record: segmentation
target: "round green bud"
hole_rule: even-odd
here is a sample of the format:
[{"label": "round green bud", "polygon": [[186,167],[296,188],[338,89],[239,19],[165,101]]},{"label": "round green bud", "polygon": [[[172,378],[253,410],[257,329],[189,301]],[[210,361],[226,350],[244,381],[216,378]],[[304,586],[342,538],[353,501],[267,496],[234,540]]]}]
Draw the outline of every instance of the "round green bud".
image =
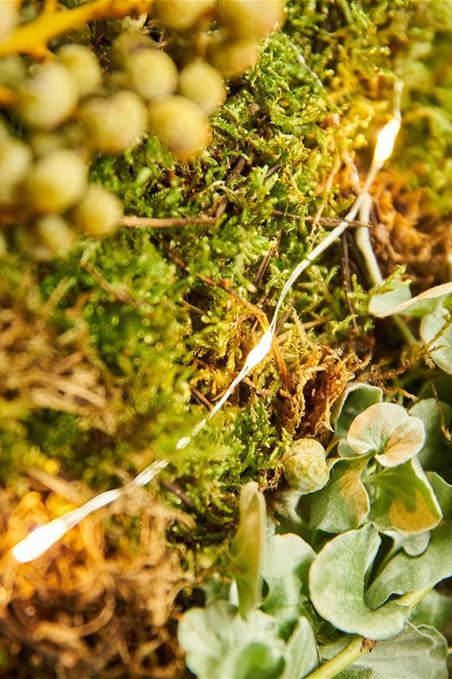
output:
[{"label": "round green bud", "polygon": [[49,252],[50,256],[60,256],[65,254],[71,247],[74,241],[75,235],[73,231],[64,218],[59,215],[51,214],[53,215],[47,215],[39,219],[35,225],[36,233],[41,243]]},{"label": "round green bud", "polygon": [[68,44],[59,49],[57,53],[58,60],[66,67],[73,77],[77,85],[80,97],[84,97],[96,91],[100,86],[102,79],[102,72],[97,58],[93,52],[85,46],[80,44]]},{"label": "round green bud", "polygon": [[11,55],[0,60],[0,84],[5,85],[8,87],[16,88],[26,77],[26,70],[23,58],[18,55]]},{"label": "round green bud", "polygon": [[282,459],[284,475],[290,487],[295,490],[303,494],[312,493],[324,487],[328,481],[329,475],[329,470],[326,461],[326,452],[322,445],[314,439],[306,438],[295,441],[293,445],[292,450],[285,454]]},{"label": "round green bud", "polygon": [[254,39],[245,39],[233,40],[226,34],[220,33],[213,37],[213,38],[208,46],[207,53],[210,63],[226,78],[235,78],[242,75],[257,62],[259,54],[259,43]]},{"label": "round green bud", "polygon": [[118,154],[123,152],[135,143],[145,130],[147,119],[146,107],[139,96],[135,93],[124,89],[106,99],[97,97],[87,101],[80,107],[79,120],[89,136],[88,140],[96,150],[105,153]]},{"label": "round green bud", "polygon": [[219,19],[232,35],[239,38],[261,38],[268,34],[278,23],[281,23],[283,16],[284,4],[283,0],[234,0],[219,0],[217,6]]},{"label": "round green bud", "polygon": [[197,155],[205,148],[209,138],[209,128],[207,116],[196,104],[182,96],[174,95],[154,101],[149,108],[149,119],[150,127],[155,134],[159,136],[162,140],[177,157],[184,160]]},{"label": "round green bud", "polygon": [[183,32],[192,28],[200,19],[211,11],[215,4],[215,0],[155,0],[153,7],[153,16],[164,24],[168,28],[176,31]]},{"label": "round green bud", "polygon": [[75,204],[82,196],[86,186],[87,166],[75,151],[64,149],[58,149],[39,159],[31,169],[25,181],[25,188],[29,203],[37,212],[50,213],[63,211]]},{"label": "round green bud", "polygon": [[79,98],[77,84],[68,69],[62,63],[51,62],[36,66],[32,77],[22,82],[18,89],[17,113],[27,125],[44,129],[50,129],[58,125],[69,117],[75,109]]},{"label": "round green bud", "polygon": [[118,227],[123,214],[121,202],[117,197],[100,186],[91,183],[82,199],[73,212],[73,216],[75,223],[79,229],[90,236],[97,238],[101,238],[112,234]]},{"label": "round green bud", "polygon": [[113,65],[117,68],[124,68],[129,57],[138,52],[144,50],[155,48],[155,42],[142,33],[133,31],[120,34],[112,43],[111,54],[111,60]]},{"label": "round green bud", "polygon": [[0,204],[8,204],[13,202],[15,190],[17,186],[25,177],[29,169],[31,163],[32,155],[30,148],[23,142],[12,137],[5,137],[0,144]]},{"label": "round green bud", "polygon": [[180,94],[195,102],[208,116],[226,100],[226,88],[223,79],[217,70],[201,59],[197,59],[189,64],[181,71],[179,79],[179,90]]},{"label": "round green bud", "polygon": [[0,39],[6,38],[14,28],[18,20],[18,3],[14,0],[2,0],[0,3]]},{"label": "round green bud", "polygon": [[170,57],[163,52],[156,49],[147,49],[137,51],[129,56],[125,63],[127,75],[127,85],[143,98],[149,100],[162,97],[171,94],[176,90],[178,81],[178,71],[176,66]]}]

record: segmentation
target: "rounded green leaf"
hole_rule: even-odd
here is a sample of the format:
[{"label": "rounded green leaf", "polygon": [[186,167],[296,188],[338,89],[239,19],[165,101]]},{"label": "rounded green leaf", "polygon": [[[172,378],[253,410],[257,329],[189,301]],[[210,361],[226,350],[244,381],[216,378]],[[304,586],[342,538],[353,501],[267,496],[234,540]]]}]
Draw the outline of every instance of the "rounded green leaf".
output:
[{"label": "rounded green leaf", "polygon": [[310,507],[310,527],[319,530],[332,533],[337,533],[361,526],[369,514],[370,506],[368,494],[362,481],[361,476],[367,464],[367,459],[360,458],[356,460],[337,460],[332,469],[329,483],[324,489],[312,496]]},{"label": "rounded green leaf", "polygon": [[278,636],[278,626],[275,619],[258,610],[251,611],[246,621],[237,614],[237,609],[226,602],[218,602],[203,609],[194,607],[184,614],[178,628],[178,641],[186,653],[186,662],[189,669],[200,679],[275,679],[280,676],[284,666],[284,643]]},{"label": "rounded green leaf", "polygon": [[259,491],[257,483],[251,481],[242,488],[240,499],[240,516],[238,529],[233,543],[234,561],[232,568],[235,575],[238,593],[240,613],[245,616],[260,600],[262,588],[261,570],[265,544],[266,516],[265,500],[263,494]]},{"label": "rounded green leaf", "polygon": [[394,529],[407,534],[420,534],[437,526],[442,517],[441,508],[436,498],[433,490],[417,459],[412,459],[406,463],[393,468],[388,468],[368,478],[367,483],[371,488],[371,498],[372,506],[370,518],[380,530]]},{"label": "rounded green leaf", "polygon": [[301,616],[298,621],[297,625],[286,645],[285,659],[286,663],[284,671],[279,679],[301,679],[307,676],[317,667],[318,661],[318,654],[316,640],[311,625],[306,617]]},{"label": "rounded green leaf", "polygon": [[429,547],[420,555],[412,557],[402,552],[396,555],[379,574],[369,589],[367,596],[369,605],[377,607],[384,603],[392,594],[403,595],[413,591],[431,588],[439,581],[452,576],[452,521],[445,521],[432,531]]},{"label": "rounded green leaf", "polygon": [[[397,313],[397,309],[404,303],[411,300],[410,286],[409,282],[403,282],[399,280],[393,283],[391,289],[379,294],[378,292],[371,295],[368,308],[369,313],[379,318],[383,318]],[[385,282],[385,286],[389,283]],[[378,289],[382,289],[380,285]]]},{"label": "rounded green leaf", "polygon": [[447,469],[452,458],[452,448],[445,435],[445,431],[451,419],[451,407],[435,398],[427,398],[419,401],[409,410],[410,414],[422,420],[424,424],[426,434],[424,444],[418,455],[419,461],[425,470]]},{"label": "rounded green leaf", "polygon": [[375,611],[368,606],[365,597],[365,588],[366,576],[372,565],[380,544],[380,539],[376,530],[369,524],[360,529],[346,532],[329,541],[319,553],[311,566],[309,577],[309,585],[312,603],[319,614],[338,629],[348,633],[356,633],[370,639],[386,639],[401,631],[409,612],[398,606],[396,602],[390,602]]},{"label": "rounded green leaf", "polygon": [[394,289],[383,294],[377,294],[372,296],[369,304],[369,312],[374,315],[381,318],[396,314],[412,316],[422,316],[434,310],[440,300],[452,294],[452,283],[446,283],[429,289],[413,298],[411,298],[409,291],[409,284],[405,283],[399,283]]},{"label": "rounded green leaf", "polygon": [[268,588],[268,592],[262,607],[265,612],[284,620],[298,619],[301,607],[307,601],[307,588],[306,584],[308,567],[315,557],[315,553],[310,545],[297,535],[289,533],[284,535],[275,534],[269,538],[262,568],[262,574]]},{"label": "rounded green leaf", "polygon": [[335,437],[340,438],[346,436],[349,428],[355,417],[371,405],[382,401],[383,393],[382,389],[379,387],[357,382],[351,382],[335,404],[332,417],[335,428]]},{"label": "rounded green leaf", "polygon": [[440,306],[432,313],[425,316],[422,320],[420,328],[420,333],[422,338],[425,343],[434,342],[430,348],[430,356],[437,366],[449,374],[452,374],[452,331],[451,312]]},{"label": "rounded green leaf", "polygon": [[396,466],[405,462],[418,453],[424,443],[425,435],[423,422],[418,418],[409,415],[407,411],[400,405],[387,403],[378,403],[371,406],[355,418],[350,427],[347,437],[347,445],[358,455],[376,454],[376,458],[381,465],[388,467]]},{"label": "rounded green leaf", "polygon": [[[447,641],[437,630],[430,626],[424,625],[416,627],[412,624],[407,624],[401,633],[387,640],[380,641],[371,652],[363,655],[347,670],[339,675],[341,679],[447,679]],[[324,648],[322,655],[325,659],[329,659],[343,649],[347,639],[340,643],[330,644]]]}]

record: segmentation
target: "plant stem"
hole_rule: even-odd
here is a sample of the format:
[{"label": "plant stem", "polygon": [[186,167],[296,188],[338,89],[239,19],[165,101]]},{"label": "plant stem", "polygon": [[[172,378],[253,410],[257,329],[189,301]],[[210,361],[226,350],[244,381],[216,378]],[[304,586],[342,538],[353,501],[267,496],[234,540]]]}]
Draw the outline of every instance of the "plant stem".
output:
[{"label": "plant stem", "polygon": [[357,659],[371,651],[374,647],[376,642],[367,640],[362,637],[355,637],[340,653],[326,662],[315,671],[308,675],[307,679],[332,679],[353,664]]},{"label": "plant stem", "polygon": [[201,217],[161,218],[152,218],[132,216],[124,216],[121,221],[121,225],[133,228],[143,228],[147,227],[158,228],[162,228],[181,227],[193,225],[211,225],[217,222],[217,218]]},{"label": "plant stem", "polygon": [[35,19],[18,27],[0,44],[0,58],[17,53],[27,54],[40,58],[47,54],[47,43],[54,37],[71,30],[90,21],[110,17],[120,18],[133,12],[143,13],[148,11],[153,0],[93,0],[92,2],[78,6],[72,9],[55,11],[44,11]]}]

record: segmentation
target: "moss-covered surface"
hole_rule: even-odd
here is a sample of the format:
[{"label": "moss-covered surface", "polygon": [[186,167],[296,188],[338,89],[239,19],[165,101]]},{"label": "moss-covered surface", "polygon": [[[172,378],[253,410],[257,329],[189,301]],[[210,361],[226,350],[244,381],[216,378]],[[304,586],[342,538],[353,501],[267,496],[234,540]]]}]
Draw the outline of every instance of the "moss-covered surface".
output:
[{"label": "moss-covered surface", "polygon": [[[379,217],[373,240],[386,275],[404,266],[418,291],[446,279],[452,205],[452,83],[447,46],[452,37],[452,4],[446,1],[377,0],[300,2],[290,1],[284,30],[270,38],[257,68],[230,89],[228,101],[213,119],[213,142],[199,162],[177,164],[155,139],[146,139],[140,147],[119,158],[97,158],[91,176],[121,196],[127,214],[154,217],[216,217],[216,223],[165,228],[125,228],[104,242],[80,241],[66,259],[36,265],[15,249],[1,264],[0,367],[0,473],[4,487],[1,513],[7,547],[42,515],[53,516],[91,492],[117,485],[157,457],[169,457],[172,465],[162,475],[162,484],[105,520],[97,518],[65,541],[65,559],[44,564],[46,586],[33,566],[16,584],[13,612],[4,639],[15,638],[19,655],[5,659],[6,676],[102,677],[114,666],[121,676],[175,676],[181,667],[172,620],[189,595],[185,594],[165,622],[179,587],[220,566],[235,526],[239,488],[249,479],[258,480],[262,490],[275,488],[280,480],[280,458],[293,439],[310,434],[328,444],[331,406],[352,377],[377,383],[396,394],[411,357],[396,327],[387,322],[375,325],[366,311],[368,284],[350,234],[309,270],[296,286],[278,328],[279,355],[268,358],[239,389],[229,404],[183,452],[175,453],[175,442],[189,431],[232,380],[262,328],[262,310],[270,315],[283,283],[296,263],[317,243],[352,201],[352,169],[364,175],[375,133],[391,111],[394,78],[404,79],[403,129],[392,161],[373,187]],[[68,602],[75,591],[93,611],[105,610],[107,593],[116,601],[112,615],[91,634],[100,645],[107,627],[128,630],[134,615],[144,615],[147,632],[132,639],[125,630],[117,633],[123,653],[109,654],[73,635],[59,636],[51,624],[75,625]],[[106,583],[84,600],[83,568],[101,564]],[[158,544],[165,565],[146,580],[138,546],[150,555]],[[143,645],[154,639],[157,652],[153,674],[138,675]],[[48,630],[34,638],[24,600],[49,622]],[[46,490],[46,475],[26,476],[29,468],[60,475],[66,485]],[[402,386],[416,395],[428,371],[422,365]],[[154,587],[160,586],[169,599],[155,605]],[[70,583],[66,578],[73,566],[78,573]],[[124,585],[124,569],[134,573]]]}]

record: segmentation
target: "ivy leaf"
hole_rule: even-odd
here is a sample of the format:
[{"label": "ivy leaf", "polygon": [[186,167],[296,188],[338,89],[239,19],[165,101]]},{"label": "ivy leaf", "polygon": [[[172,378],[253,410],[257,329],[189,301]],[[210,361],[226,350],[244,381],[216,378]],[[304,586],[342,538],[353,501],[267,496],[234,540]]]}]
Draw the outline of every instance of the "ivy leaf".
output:
[{"label": "ivy leaf", "polygon": [[410,556],[404,553],[399,553],[388,563],[369,588],[366,599],[369,605],[374,609],[380,606],[393,594],[403,595],[409,592],[431,588],[441,580],[452,576],[452,521],[448,520],[442,523],[432,531],[430,542],[426,551],[419,556]]},{"label": "ivy leaf", "polygon": [[371,497],[372,507],[370,516],[372,520],[380,530],[395,529],[405,533],[421,533],[437,526],[442,517],[441,508],[422,468],[416,459],[412,459],[406,463],[397,467],[387,469],[367,478],[366,483],[370,485],[372,490]]},{"label": "ivy leaf", "polygon": [[410,409],[410,414],[422,420],[424,424],[425,432],[425,439],[424,444],[417,457],[423,468],[428,470],[445,468],[449,465],[452,457],[452,448],[443,433],[443,428],[447,426],[451,419],[451,408],[445,403],[438,402],[435,398],[431,398],[421,400]]},{"label": "ivy leaf", "polygon": [[371,568],[381,542],[377,532],[370,524],[362,528],[340,534],[328,542],[319,553],[311,566],[309,576],[309,586],[312,603],[319,614],[338,629],[348,633],[356,633],[371,639],[385,639],[401,631],[404,625],[408,612],[392,601],[376,610],[371,609],[366,601],[365,594],[366,575]]},{"label": "ivy leaf", "polygon": [[326,487],[311,497],[310,527],[319,530],[331,533],[338,533],[361,526],[369,514],[370,506],[368,494],[360,477],[367,464],[368,458],[355,460],[338,460],[334,465],[330,474],[330,481]]},{"label": "ivy leaf", "polygon": [[345,437],[352,422],[355,418],[369,406],[382,401],[383,395],[382,389],[378,387],[362,383],[352,382],[347,387],[335,405],[332,417],[335,428],[335,437],[340,438]]},{"label": "ivy leaf", "polygon": [[391,289],[379,294],[377,289],[375,293],[371,293],[368,309],[369,313],[379,318],[383,318],[397,313],[397,309],[404,303],[411,300],[410,283],[398,280],[393,283]]},{"label": "ivy leaf", "polygon": [[242,488],[240,499],[240,516],[238,529],[233,544],[234,559],[232,566],[237,586],[240,613],[244,616],[259,602],[262,590],[261,570],[265,546],[266,510],[263,494],[259,491],[257,483],[251,481]]},{"label": "ivy leaf", "polygon": [[403,463],[418,453],[424,443],[425,435],[423,422],[418,418],[409,415],[407,411],[400,405],[388,403],[378,403],[370,406],[354,419],[349,429],[347,437],[347,445],[358,455],[364,455],[377,452],[376,458],[379,463],[386,467],[392,467]]},{"label": "ivy leaf", "polygon": [[316,640],[311,626],[306,617],[300,617],[299,621],[286,646],[285,658],[286,664],[285,669],[280,679],[301,679],[306,676],[316,668],[318,664],[318,654]]},{"label": "ivy leaf", "polygon": [[258,610],[251,611],[246,620],[237,614],[237,609],[226,602],[218,602],[203,609],[194,607],[184,614],[178,628],[179,643],[186,653],[186,662],[189,669],[200,679],[275,679],[280,676],[284,666],[284,642],[278,638],[277,623],[273,618]]},{"label": "ivy leaf", "polygon": [[262,574],[269,590],[262,608],[265,612],[284,620],[292,620],[298,618],[301,606],[307,599],[307,574],[309,567],[315,556],[314,550],[299,536],[292,534],[270,536],[262,568]]},{"label": "ivy leaf", "polygon": [[[447,373],[452,375],[452,323],[450,323],[450,312],[440,305],[433,313],[429,314],[423,318],[420,326],[420,335],[425,343],[429,343],[441,332],[439,338],[434,341],[429,354],[436,365]],[[440,331],[444,328],[443,332]]]},{"label": "ivy leaf", "polygon": [[373,315],[381,318],[396,314],[412,316],[423,316],[434,310],[435,308],[442,299],[452,294],[452,283],[447,283],[433,287],[413,298],[407,297],[406,284],[402,283],[389,292],[379,295],[377,294],[372,296],[369,304],[369,312]]},{"label": "ivy leaf", "polygon": [[[422,625],[418,627],[407,625],[401,633],[389,639],[378,642],[370,653],[363,655],[348,669],[338,675],[337,679],[447,679],[447,643],[445,639],[437,630],[430,626]],[[325,659],[337,654],[341,649],[337,644],[334,650],[329,645],[326,650]]]}]

